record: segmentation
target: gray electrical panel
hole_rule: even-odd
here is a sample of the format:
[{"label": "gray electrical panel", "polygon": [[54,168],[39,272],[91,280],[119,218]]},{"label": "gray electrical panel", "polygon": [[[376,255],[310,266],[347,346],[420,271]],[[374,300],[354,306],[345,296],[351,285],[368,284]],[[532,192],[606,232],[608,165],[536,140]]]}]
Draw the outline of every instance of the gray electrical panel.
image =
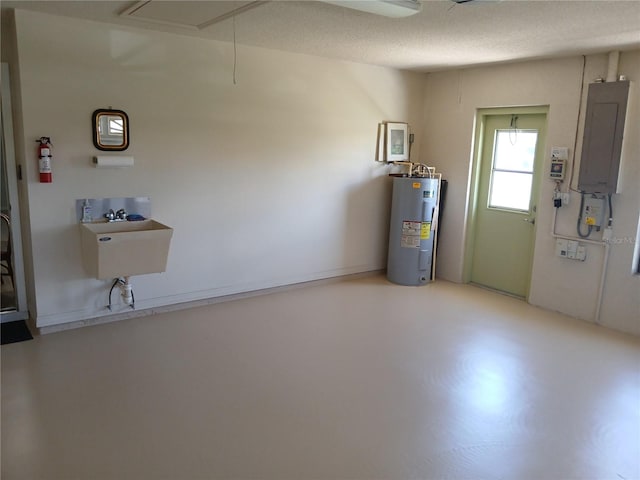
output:
[{"label": "gray electrical panel", "polygon": [[578,190],[588,193],[602,193],[609,194],[616,193],[628,96],[630,84],[629,80],[618,82],[594,83],[589,85],[582,150],[578,183]]}]

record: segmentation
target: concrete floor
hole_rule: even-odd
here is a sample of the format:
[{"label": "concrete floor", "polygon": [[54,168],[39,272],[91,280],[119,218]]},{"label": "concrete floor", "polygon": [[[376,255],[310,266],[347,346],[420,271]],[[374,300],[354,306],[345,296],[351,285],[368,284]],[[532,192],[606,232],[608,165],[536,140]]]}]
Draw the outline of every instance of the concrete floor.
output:
[{"label": "concrete floor", "polygon": [[2,347],[2,479],[112,479],[116,480],[175,479],[474,479],[537,480],[594,479],[628,480],[640,478],[640,339],[535,308],[519,300],[470,286],[439,282],[423,287],[400,287],[379,276],[304,288],[205,307],[57,333]]}]

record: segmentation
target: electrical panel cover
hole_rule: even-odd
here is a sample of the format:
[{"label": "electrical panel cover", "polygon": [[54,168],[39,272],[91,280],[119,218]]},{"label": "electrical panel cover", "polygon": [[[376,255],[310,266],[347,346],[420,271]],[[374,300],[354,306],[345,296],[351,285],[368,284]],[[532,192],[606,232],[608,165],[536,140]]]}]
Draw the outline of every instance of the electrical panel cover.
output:
[{"label": "electrical panel cover", "polygon": [[630,83],[628,80],[618,82],[592,83],[589,87],[578,184],[578,189],[587,193],[616,193],[625,120]]}]

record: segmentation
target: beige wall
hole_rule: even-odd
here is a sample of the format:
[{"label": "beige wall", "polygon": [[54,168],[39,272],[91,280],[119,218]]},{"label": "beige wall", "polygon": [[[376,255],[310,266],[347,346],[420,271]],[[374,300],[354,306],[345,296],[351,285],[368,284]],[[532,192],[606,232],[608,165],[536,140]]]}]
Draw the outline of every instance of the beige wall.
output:
[{"label": "beige wall", "polygon": [[[456,281],[464,280],[465,243],[467,239],[468,195],[472,174],[474,120],[477,108],[540,105],[549,105],[545,168],[549,167],[549,154],[551,146],[567,146],[572,156],[577,133],[576,171],[579,165],[583,123],[579,115],[581,101],[584,115],[587,86],[594,78],[607,76],[607,55],[595,55],[586,57],[584,94],[581,98],[583,57],[576,57],[537,61],[429,74],[426,82],[425,115],[421,161],[435,165],[450,182],[445,215],[443,219],[438,256],[438,272],[441,277]],[[638,90],[635,84],[630,97],[626,134],[621,169],[621,193],[614,196],[614,237],[608,266],[600,322],[609,327],[640,334],[640,277],[632,275],[632,262],[640,202],[638,187],[640,183],[639,159],[640,147],[636,128],[640,119]],[[587,247],[587,260],[583,263],[555,257],[555,240],[551,237],[553,183],[545,178],[541,187],[537,218],[534,263],[529,301],[533,304],[591,321],[595,318],[597,293],[603,262],[604,247],[591,245]],[[580,200],[578,193],[571,193],[571,204],[558,211],[557,233],[574,236]],[[621,53],[619,70],[635,83],[640,79],[640,51]],[[594,235],[593,240],[599,240],[601,235]],[[577,170],[573,186],[577,185]]]},{"label": "beige wall", "polygon": [[[175,228],[167,272],[133,278],[137,307],[146,308],[377,269],[385,267],[390,184],[387,167],[374,162],[377,123],[383,120],[406,120],[421,131],[424,75],[249,47],[238,46],[237,85],[232,82],[233,50],[231,44],[21,11],[15,11],[24,133],[26,177],[33,251],[33,274],[39,327],[104,315],[110,283],[86,277],[81,262],[79,233],[74,208],[76,199],[148,195],[152,198],[153,217]],[[131,124],[131,146],[125,154],[135,156],[135,167],[128,169],[94,169],[90,158],[98,153],[91,141],[91,115],[93,110],[110,106],[127,111]],[[34,140],[41,136],[53,138],[53,184],[38,184]]]}]

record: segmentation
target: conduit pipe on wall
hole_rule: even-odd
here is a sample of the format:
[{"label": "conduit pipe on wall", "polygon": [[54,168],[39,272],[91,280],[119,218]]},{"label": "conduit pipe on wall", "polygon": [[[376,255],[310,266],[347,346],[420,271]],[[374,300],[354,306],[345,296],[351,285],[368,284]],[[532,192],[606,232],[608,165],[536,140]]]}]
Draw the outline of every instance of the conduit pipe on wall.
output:
[{"label": "conduit pipe on wall", "polygon": [[596,323],[599,323],[600,318],[600,314],[606,276],[608,265],[609,254],[610,246],[609,242],[603,242],[604,246],[604,255],[599,286],[597,301],[596,305],[595,320]]},{"label": "conduit pipe on wall", "polygon": [[617,81],[618,75],[618,70],[620,51],[613,51],[609,53],[608,60],[608,67],[606,79],[606,82],[613,82]]},{"label": "conduit pipe on wall", "polygon": [[551,234],[552,238],[570,240],[597,246],[604,247],[604,253],[599,284],[594,316],[594,322],[598,325],[600,322],[600,315],[601,309],[607,270],[610,246],[609,242],[605,241],[588,240],[581,238],[557,234],[555,231],[556,227],[557,213],[558,208],[553,208],[553,216]]}]

